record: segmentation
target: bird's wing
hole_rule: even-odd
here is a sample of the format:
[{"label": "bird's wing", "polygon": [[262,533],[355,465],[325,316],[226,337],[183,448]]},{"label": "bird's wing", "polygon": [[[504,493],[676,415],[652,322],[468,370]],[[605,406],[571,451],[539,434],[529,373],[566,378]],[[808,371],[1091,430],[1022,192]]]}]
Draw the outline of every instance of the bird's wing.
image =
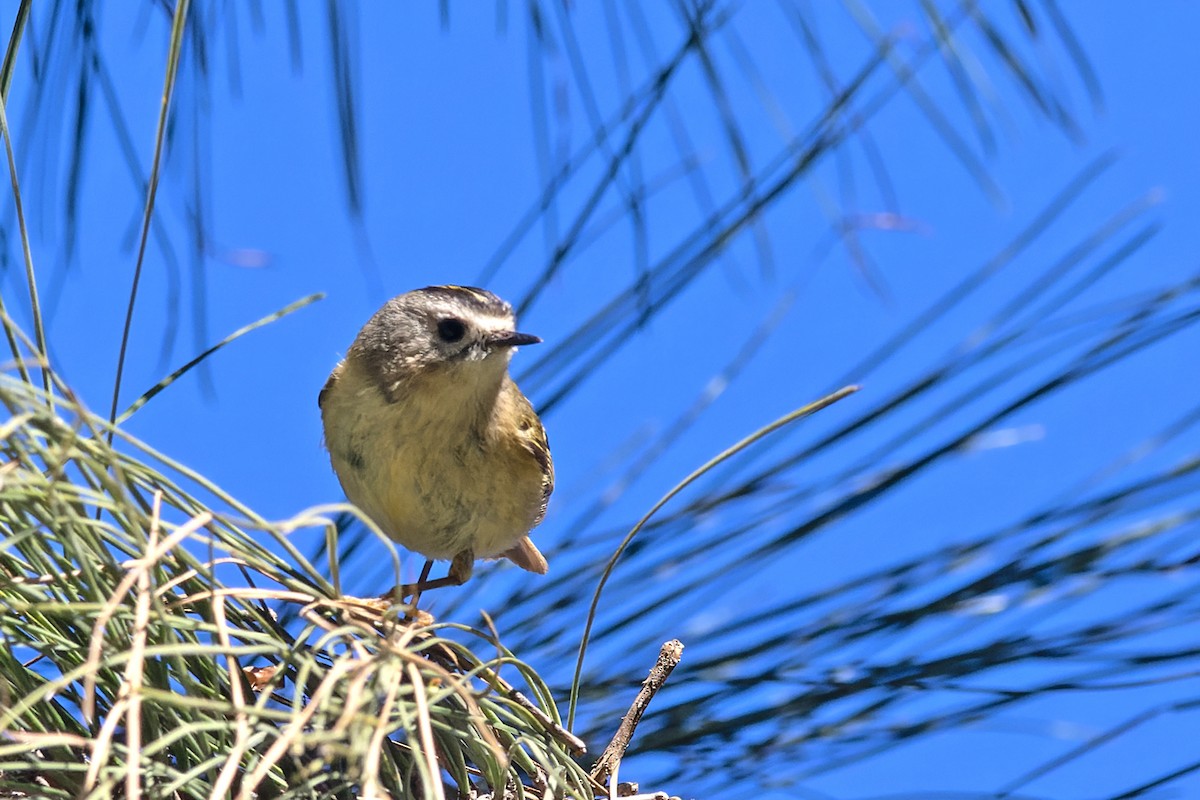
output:
[{"label": "bird's wing", "polygon": [[516,394],[517,400],[517,410],[521,421],[519,427],[523,447],[533,456],[542,472],[542,497],[541,508],[534,523],[535,527],[544,517],[550,496],[553,492],[555,479],[553,463],[545,429],[528,399],[519,390]]}]

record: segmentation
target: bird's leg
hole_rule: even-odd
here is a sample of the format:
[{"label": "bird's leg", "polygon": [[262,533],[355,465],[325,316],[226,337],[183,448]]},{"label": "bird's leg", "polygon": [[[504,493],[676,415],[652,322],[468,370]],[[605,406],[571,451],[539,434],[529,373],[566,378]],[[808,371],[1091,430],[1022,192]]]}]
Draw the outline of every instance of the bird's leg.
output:
[{"label": "bird's leg", "polygon": [[[422,591],[449,586],[455,586],[463,584],[471,577],[475,560],[473,550],[468,548],[458,553],[452,560],[447,576],[426,581],[427,573],[423,571],[421,580],[416,587],[416,596],[418,597]],[[414,606],[416,601],[414,597]]]},{"label": "bird's leg", "polygon": [[427,560],[416,584],[406,584],[398,586],[386,595],[383,599],[390,599],[398,596],[401,600],[410,595],[412,596],[411,605],[415,608],[421,595],[425,591],[443,587],[460,585],[466,582],[471,577],[475,560],[473,551],[469,548],[459,552],[453,559],[446,577],[429,580],[428,577],[434,560]]},{"label": "bird's leg", "polygon": [[426,584],[434,562],[433,559],[427,559],[424,564],[417,582],[413,587],[411,604],[414,609],[416,609],[422,591]]},{"label": "bird's leg", "polygon": [[447,579],[453,580],[455,585],[460,585],[469,580],[473,573],[473,566],[475,562],[475,557],[472,549],[468,548],[459,552],[452,560],[448,573]]},{"label": "bird's leg", "polygon": [[392,589],[380,596],[379,600],[403,602],[406,597],[412,595],[412,606],[415,608],[422,589],[427,588],[427,579],[434,563],[433,559],[426,559],[417,582],[413,584],[399,584]]}]

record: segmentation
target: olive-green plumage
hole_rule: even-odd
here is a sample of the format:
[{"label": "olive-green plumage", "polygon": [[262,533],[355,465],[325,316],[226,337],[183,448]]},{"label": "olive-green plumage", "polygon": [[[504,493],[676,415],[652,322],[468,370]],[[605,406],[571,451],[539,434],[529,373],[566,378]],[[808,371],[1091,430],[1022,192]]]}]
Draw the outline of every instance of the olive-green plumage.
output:
[{"label": "olive-green plumage", "polygon": [[528,571],[545,574],[548,563],[527,535],[543,518],[554,483],[553,466],[543,426],[529,402],[508,375],[508,364],[516,346],[541,341],[536,337],[516,332],[512,307],[484,289],[437,285],[393,297],[367,322],[319,395],[326,443],[334,469],[350,501],[363,510],[387,535],[411,550],[433,559],[453,559],[452,575],[465,581],[475,558],[507,558]]}]

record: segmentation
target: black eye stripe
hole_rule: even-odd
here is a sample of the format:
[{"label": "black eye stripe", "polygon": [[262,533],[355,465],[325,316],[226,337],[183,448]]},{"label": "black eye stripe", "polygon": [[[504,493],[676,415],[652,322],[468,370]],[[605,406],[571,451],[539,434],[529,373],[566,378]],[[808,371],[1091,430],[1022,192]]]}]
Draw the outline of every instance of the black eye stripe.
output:
[{"label": "black eye stripe", "polygon": [[444,341],[450,343],[460,341],[466,333],[466,327],[462,320],[452,317],[448,317],[439,320],[437,324],[437,331],[440,338]]}]

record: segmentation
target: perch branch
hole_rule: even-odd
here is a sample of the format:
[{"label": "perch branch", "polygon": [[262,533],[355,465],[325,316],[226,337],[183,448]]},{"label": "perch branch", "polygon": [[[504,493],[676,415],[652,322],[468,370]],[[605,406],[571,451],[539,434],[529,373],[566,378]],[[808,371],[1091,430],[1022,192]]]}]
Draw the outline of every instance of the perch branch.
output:
[{"label": "perch branch", "polygon": [[635,729],[649,704],[681,659],[683,644],[678,640],[673,639],[663,644],[656,663],[643,683],[642,687],[620,724],[613,738],[595,763],[590,774],[595,781],[602,784],[609,778],[615,766],[624,755],[632,739]]}]

